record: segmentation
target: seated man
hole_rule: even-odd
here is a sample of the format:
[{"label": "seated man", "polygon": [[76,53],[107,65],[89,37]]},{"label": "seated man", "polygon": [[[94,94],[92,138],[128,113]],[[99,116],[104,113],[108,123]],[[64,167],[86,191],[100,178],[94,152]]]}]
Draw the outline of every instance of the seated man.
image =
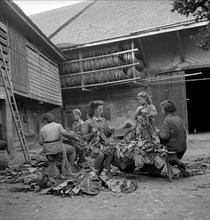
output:
[{"label": "seated man", "polygon": [[[187,138],[185,129],[184,124],[181,118],[175,114],[176,110],[175,106],[173,102],[169,100],[166,100],[161,103],[162,111],[162,113],[166,116],[161,128],[160,129],[158,133],[160,138],[161,143],[165,145],[166,146],[168,151],[172,151],[176,153],[177,158],[180,159],[182,158],[187,148],[186,138]],[[185,169],[185,164],[181,162],[177,163],[177,161],[170,161],[171,165],[173,165],[177,164],[180,169],[180,171],[184,173]]]},{"label": "seated man", "polygon": [[63,152],[63,150],[66,150],[67,157],[69,162],[71,166],[72,172],[74,169],[74,163],[76,154],[75,149],[75,148],[69,145],[63,144],[62,137],[63,136],[70,139],[77,140],[79,141],[79,138],[75,135],[71,133],[66,131],[62,126],[61,124],[57,123],[54,122],[54,117],[51,113],[47,113],[43,115],[42,120],[42,121],[45,125],[40,129],[39,138],[39,144],[44,147],[43,148],[43,152],[46,156],[51,155],[56,155]]}]

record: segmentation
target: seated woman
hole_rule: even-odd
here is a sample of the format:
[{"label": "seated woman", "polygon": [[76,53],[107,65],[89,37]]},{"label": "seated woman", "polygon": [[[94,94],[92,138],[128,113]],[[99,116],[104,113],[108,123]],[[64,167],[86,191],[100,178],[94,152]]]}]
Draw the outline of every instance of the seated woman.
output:
[{"label": "seated woman", "polygon": [[72,131],[73,131],[78,134],[82,134],[82,127],[84,123],[84,122],[81,118],[81,111],[79,109],[75,109],[71,112],[73,113],[74,122],[72,126]]},{"label": "seated woman", "polygon": [[44,147],[43,148],[43,155],[44,153],[47,157],[50,155],[57,155],[64,152],[62,151],[65,150],[69,162],[71,166],[72,172],[74,169],[74,164],[76,152],[75,153],[75,148],[69,145],[67,145],[63,144],[62,136],[66,137],[67,138],[79,141],[79,138],[75,135],[71,133],[66,131],[62,126],[61,124],[54,122],[54,120],[55,120],[53,115],[49,113],[47,113],[42,116],[42,121],[45,125],[40,129],[39,138],[39,144]]},{"label": "seated woman", "polygon": [[102,101],[90,101],[88,109],[88,113],[89,119],[87,119],[84,123],[82,128],[83,134],[83,138],[87,140],[88,147],[90,150],[95,159],[94,162],[94,167],[92,172],[91,173],[92,177],[99,175],[101,179],[106,179],[108,170],[110,169],[111,163],[113,156],[114,150],[111,148],[110,143],[110,137],[112,134],[112,130],[109,128],[107,120],[102,117],[101,116],[103,112],[103,108],[104,102]]},{"label": "seated woman", "polygon": [[[79,109],[75,109],[71,112],[73,113],[74,122],[72,126],[72,131],[77,135],[82,135],[83,131],[82,133],[82,127],[84,123],[84,122],[81,118],[81,111]],[[78,142],[72,141],[72,145],[75,147],[78,159],[77,164],[80,164],[86,161],[84,154],[84,150],[81,145],[78,144]]]},{"label": "seated woman", "polygon": [[[165,119],[158,133],[159,133],[160,140],[162,144],[163,144],[167,147],[168,151],[172,151],[176,152],[177,159],[181,159],[186,151],[187,147],[186,138],[187,140],[186,130],[183,122],[181,118],[177,115],[176,114],[176,108],[173,102],[169,100],[166,100],[161,103],[162,112],[165,116]],[[177,161],[173,161],[172,160],[171,165],[175,165],[176,163],[181,169],[179,170],[184,172],[185,168],[185,164],[180,162],[180,163],[175,162]]]},{"label": "seated woman", "polygon": [[141,172],[146,172],[155,175],[160,173],[164,165],[166,156],[166,152],[164,146],[160,146],[160,141],[155,129],[154,122],[156,115],[157,117],[157,112],[155,107],[152,103],[152,100],[146,92],[141,92],[138,94],[138,98],[140,105],[135,112],[135,117],[136,121],[135,125],[131,128],[130,132],[124,137],[125,142],[118,145],[114,156],[113,165],[117,165],[120,170],[126,172],[134,172],[134,170]]}]

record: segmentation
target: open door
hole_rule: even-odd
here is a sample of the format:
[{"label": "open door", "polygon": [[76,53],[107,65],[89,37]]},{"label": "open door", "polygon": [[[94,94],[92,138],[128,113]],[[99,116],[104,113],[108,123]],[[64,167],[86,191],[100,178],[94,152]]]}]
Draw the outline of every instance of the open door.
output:
[{"label": "open door", "polygon": [[210,131],[210,103],[209,99],[210,89],[210,68],[205,68],[201,69],[191,70],[186,71],[186,74],[198,73],[201,72],[202,74],[195,75],[187,77],[186,78],[186,89],[187,97],[188,117],[188,121],[189,133],[193,133],[208,132]]}]

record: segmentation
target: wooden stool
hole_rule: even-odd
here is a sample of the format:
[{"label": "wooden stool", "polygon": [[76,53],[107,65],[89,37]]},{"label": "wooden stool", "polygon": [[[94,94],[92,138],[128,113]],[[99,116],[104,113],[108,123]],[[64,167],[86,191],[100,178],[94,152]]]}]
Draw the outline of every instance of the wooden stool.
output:
[{"label": "wooden stool", "polygon": [[56,160],[58,156],[59,155],[47,155],[47,158],[49,162],[49,164],[45,172],[45,174],[46,174],[50,177],[54,177],[59,175],[60,173],[59,169],[58,169],[56,164]]},{"label": "wooden stool", "polygon": [[174,175],[171,164],[170,165],[170,161],[176,161],[178,163],[180,162],[176,155],[176,152],[170,151],[169,151],[167,155],[166,162],[168,174],[168,179],[169,177],[170,182],[172,182],[172,179]]}]

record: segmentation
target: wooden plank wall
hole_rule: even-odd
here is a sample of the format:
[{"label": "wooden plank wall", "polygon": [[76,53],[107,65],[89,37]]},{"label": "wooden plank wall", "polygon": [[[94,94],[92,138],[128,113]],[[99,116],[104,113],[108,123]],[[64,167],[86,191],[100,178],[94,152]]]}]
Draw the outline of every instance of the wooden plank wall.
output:
[{"label": "wooden plank wall", "polygon": [[58,105],[62,105],[61,89],[60,84],[60,80],[59,76],[58,67],[54,62],[47,57],[31,43],[27,40],[27,55],[28,67],[29,87],[30,97],[33,98],[37,99],[41,101],[48,102]]},{"label": "wooden plank wall", "polygon": [[11,68],[11,72],[13,87],[14,90],[25,93],[28,93],[28,81],[27,66],[26,53],[25,36],[15,27],[11,24],[9,26],[10,50],[10,55],[11,63],[10,61]]},{"label": "wooden plank wall", "polygon": [[[0,43],[2,47],[3,53],[3,55],[0,53],[0,64],[4,69],[3,57],[3,56],[8,66],[9,67],[9,57],[8,40],[8,30],[6,26],[7,25],[4,25],[0,20]],[[0,86],[4,86],[3,83],[3,81],[1,75],[0,76]],[[8,67],[8,71],[9,69]]]},{"label": "wooden plank wall", "polygon": [[[151,87],[152,89],[152,95],[153,103],[156,107],[158,112],[158,116],[156,119],[156,123],[158,127],[162,124],[164,117],[162,114],[160,104],[163,100],[169,99],[173,101],[175,105],[177,110],[177,114],[181,117],[184,122],[186,128],[188,128],[187,106],[186,93],[185,79],[184,74],[186,73],[183,71],[179,71],[181,72],[176,72],[165,74],[159,77],[156,82],[153,83]],[[161,80],[161,78],[171,77],[175,77],[167,80]]]}]

